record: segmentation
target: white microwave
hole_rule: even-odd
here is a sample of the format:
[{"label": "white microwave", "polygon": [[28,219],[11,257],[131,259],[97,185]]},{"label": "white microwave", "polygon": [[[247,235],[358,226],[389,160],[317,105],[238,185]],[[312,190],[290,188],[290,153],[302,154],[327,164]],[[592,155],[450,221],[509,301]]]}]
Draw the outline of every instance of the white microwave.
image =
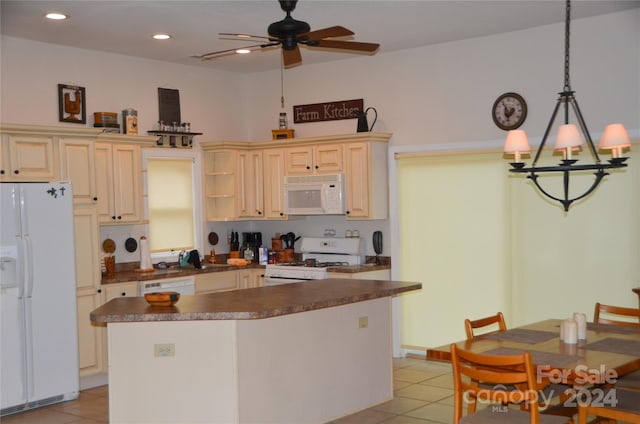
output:
[{"label": "white microwave", "polygon": [[328,174],[326,175],[290,176],[285,176],[284,181],[284,190],[285,212],[288,215],[340,215],[346,213],[344,189],[344,174]]}]

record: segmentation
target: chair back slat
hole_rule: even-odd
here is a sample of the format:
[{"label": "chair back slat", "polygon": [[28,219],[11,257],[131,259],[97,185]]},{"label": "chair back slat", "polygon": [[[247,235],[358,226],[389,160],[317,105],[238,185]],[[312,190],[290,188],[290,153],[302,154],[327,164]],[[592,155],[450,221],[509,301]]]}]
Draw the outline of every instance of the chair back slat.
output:
[{"label": "chair back slat", "polygon": [[[465,329],[468,340],[471,340],[481,332],[483,335],[506,331],[507,327],[502,313],[500,311],[495,315],[475,320],[465,319]],[[498,326],[498,330],[486,331],[489,326]]]},{"label": "chair back slat", "polygon": [[[618,307],[620,306],[607,305],[596,302],[594,314],[594,323],[640,327],[640,308]],[[610,317],[613,315],[618,317],[618,318]],[[619,318],[626,318],[628,320],[621,319]]]}]

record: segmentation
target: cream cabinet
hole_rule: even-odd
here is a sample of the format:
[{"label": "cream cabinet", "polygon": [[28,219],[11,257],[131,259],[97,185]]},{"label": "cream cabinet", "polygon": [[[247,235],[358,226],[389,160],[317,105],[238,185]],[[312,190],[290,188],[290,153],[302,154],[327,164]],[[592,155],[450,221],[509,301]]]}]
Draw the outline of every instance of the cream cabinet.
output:
[{"label": "cream cabinet", "polygon": [[284,153],[283,149],[265,149],[263,152],[263,160],[264,174],[263,182],[264,186],[263,190],[264,194],[264,217],[267,219],[286,219],[284,203],[284,188],[283,183],[285,174],[284,163]]},{"label": "cream cabinet", "polygon": [[95,143],[95,165],[98,215],[100,224],[113,224],[136,223],[141,221],[142,198],[141,191],[141,158],[140,147],[132,144],[106,143]]},{"label": "cream cabinet", "polygon": [[247,150],[238,152],[237,157],[238,174],[237,185],[238,216],[241,218],[249,218],[253,219],[260,218],[264,218],[263,181],[263,155],[261,150]]},{"label": "cream cabinet", "polygon": [[214,272],[195,275],[195,295],[212,293],[231,290],[235,290],[240,288],[239,283],[238,272],[235,270],[229,270],[231,271]]},{"label": "cream cabinet", "polygon": [[264,286],[264,269],[258,268],[251,268],[249,269],[242,269],[238,271],[239,286],[242,289],[260,287]]},{"label": "cream cabinet", "polygon": [[59,169],[57,165],[58,149],[55,135],[22,134],[2,133],[2,147],[0,151],[0,181],[51,181],[59,178]]},{"label": "cream cabinet", "polygon": [[130,281],[132,282],[119,283],[102,285],[102,292],[104,296],[104,303],[108,302],[114,298],[123,297],[138,297],[138,281]]},{"label": "cream cabinet", "polygon": [[347,219],[386,219],[388,215],[388,190],[387,167],[387,143],[373,142],[355,142],[344,145],[346,209]]},{"label": "cream cabinet", "polygon": [[105,372],[104,343],[104,327],[92,325],[89,316],[90,312],[100,306],[102,302],[101,285],[101,273],[99,261],[99,239],[97,215],[94,207],[75,207],[74,212],[75,256],[78,318],[78,335],[80,376],[84,377]]},{"label": "cream cabinet", "polygon": [[284,176],[289,175],[303,175],[345,173],[347,219],[361,220],[370,219],[386,219],[388,215],[387,146],[391,135],[387,133],[368,133],[342,135],[256,142],[200,142],[204,152],[204,170],[206,215],[208,221],[228,221],[252,219],[287,219],[284,210]]},{"label": "cream cabinet", "polygon": [[342,145],[338,144],[322,144],[320,145],[311,145],[291,147],[285,149],[285,157],[286,175],[324,174],[331,173],[339,173],[343,171],[343,160]]},{"label": "cream cabinet", "polygon": [[93,139],[69,138],[61,137],[59,141],[61,178],[72,182],[74,205],[96,205],[98,199],[96,190],[95,165],[95,151]]}]

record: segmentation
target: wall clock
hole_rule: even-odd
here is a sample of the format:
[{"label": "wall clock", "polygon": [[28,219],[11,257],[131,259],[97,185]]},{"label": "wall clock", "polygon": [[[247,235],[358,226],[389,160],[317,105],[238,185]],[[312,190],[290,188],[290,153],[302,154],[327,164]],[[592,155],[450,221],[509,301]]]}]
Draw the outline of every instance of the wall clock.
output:
[{"label": "wall clock", "polygon": [[492,112],[493,121],[499,128],[506,131],[515,129],[521,126],[524,122],[527,115],[527,106],[526,102],[522,96],[516,93],[509,92],[501,95],[497,98],[493,105]]}]

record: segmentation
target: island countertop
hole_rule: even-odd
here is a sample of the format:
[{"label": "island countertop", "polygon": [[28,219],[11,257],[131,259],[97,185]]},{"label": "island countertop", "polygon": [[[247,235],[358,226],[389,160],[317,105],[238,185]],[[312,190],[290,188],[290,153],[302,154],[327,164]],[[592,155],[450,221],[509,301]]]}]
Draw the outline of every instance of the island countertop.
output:
[{"label": "island countertop", "polygon": [[217,293],[190,296],[182,295],[176,305],[166,307],[150,306],[143,297],[129,297],[115,298],[90,313],[90,321],[104,323],[159,321],[226,320],[260,319],[326,308],[391,296],[415,290],[421,289],[422,283],[380,280],[327,279],[299,283],[239,290]]}]

